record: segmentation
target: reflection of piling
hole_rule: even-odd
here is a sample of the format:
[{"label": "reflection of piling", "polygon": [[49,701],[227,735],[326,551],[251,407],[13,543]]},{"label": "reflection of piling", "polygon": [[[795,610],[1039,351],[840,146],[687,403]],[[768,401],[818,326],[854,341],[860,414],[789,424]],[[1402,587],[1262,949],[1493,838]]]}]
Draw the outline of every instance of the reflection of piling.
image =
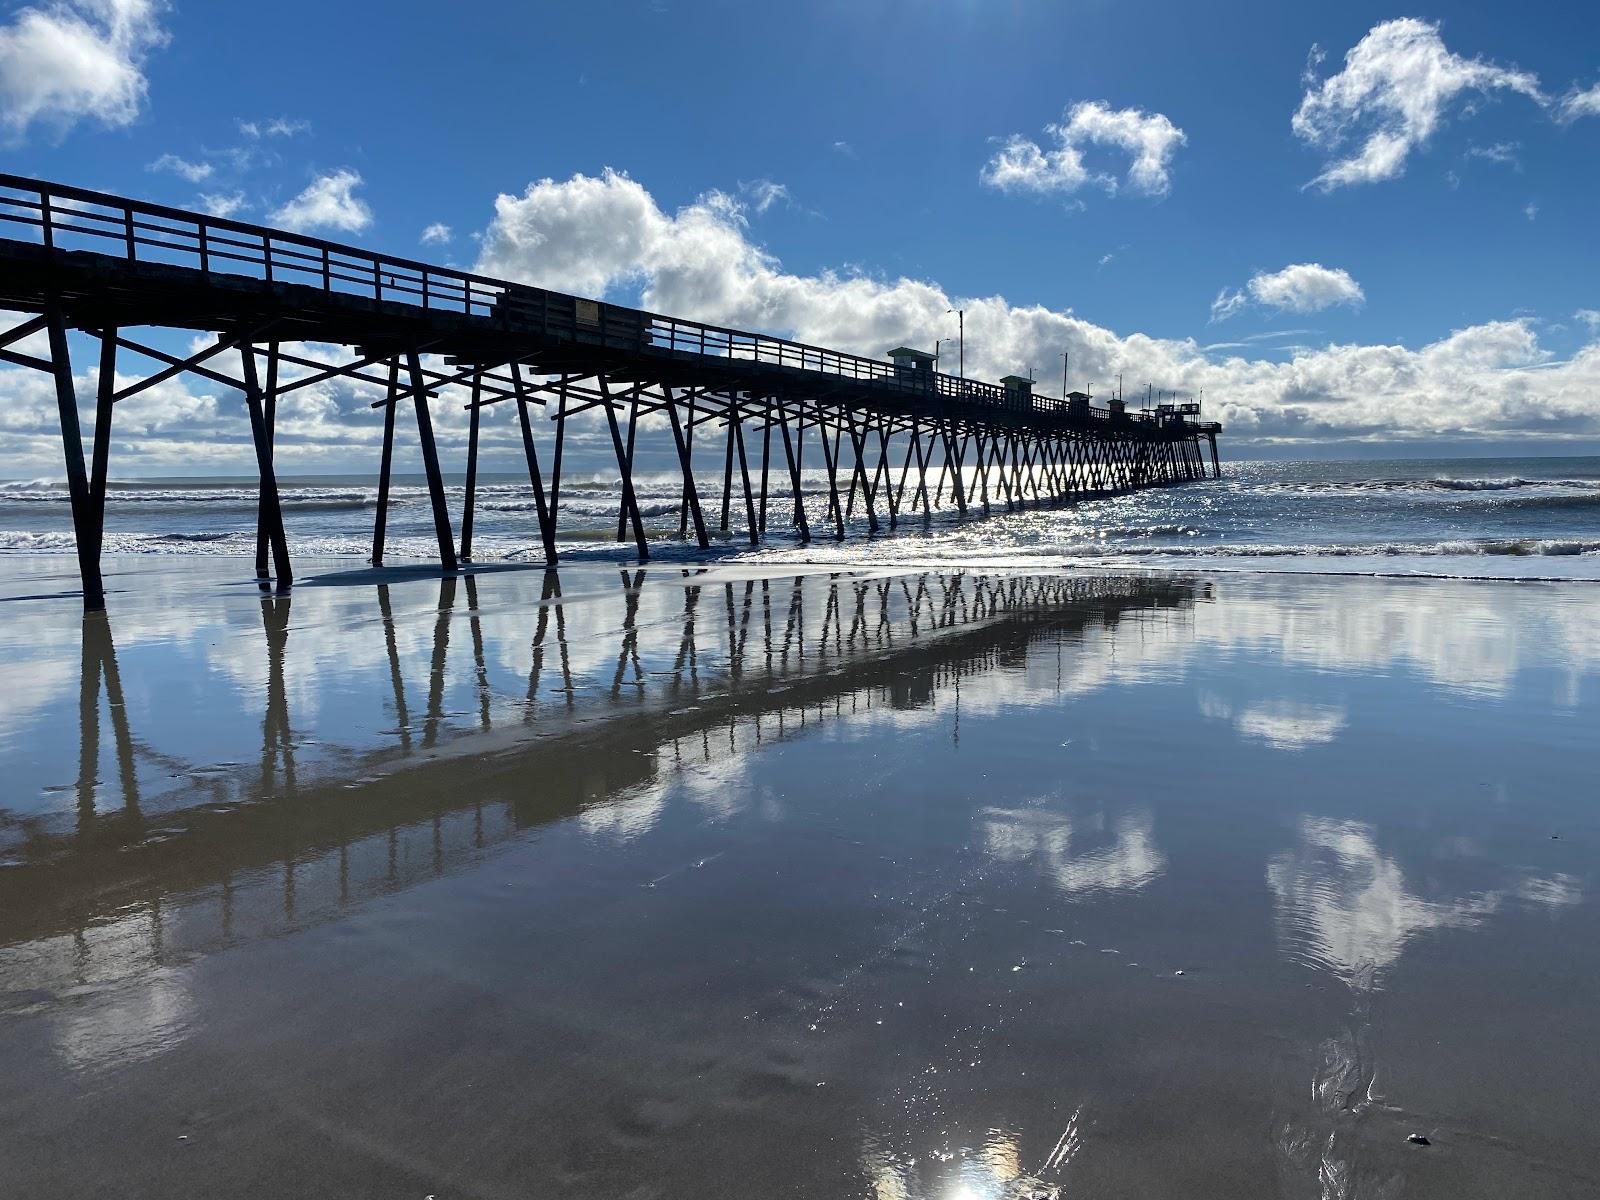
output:
[{"label": "reflection of piling", "polygon": [[122,804],[125,813],[137,818],[140,800],[134,747],[110,623],[105,614],[86,614],[83,624],[80,688],[80,754],[77,793],[81,832],[88,832],[96,815],[101,737],[100,698],[103,686],[112,727]]},{"label": "reflection of piling", "polygon": [[[578,705],[559,575],[545,572],[534,632],[527,702],[493,704],[478,619],[478,581],[466,580],[473,662],[460,665],[480,698],[469,728],[452,729],[445,706],[455,583],[443,580],[425,659],[428,701],[421,746],[413,743],[389,584],[375,588],[398,718],[390,748],[347,757],[335,779],[297,770],[287,673],[294,653],[288,596],[261,597],[267,664],[261,769],[244,803],[212,804],[214,783],[197,783],[195,805],[162,804],[159,817],[139,817],[135,750],[181,774],[184,764],[157,755],[131,737],[109,627],[101,615],[86,622],[80,691],[79,809],[75,837],[30,842],[24,862],[0,876],[0,944],[51,936],[81,937],[87,925],[135,909],[159,924],[166,954],[174,931],[207,925],[171,918],[179,906],[213,906],[225,941],[244,928],[269,930],[304,923],[368,895],[432,876],[518,830],[570,816],[584,804],[662,782],[660,774],[672,761],[709,761],[877,708],[939,707],[968,678],[1016,664],[1040,641],[1068,642],[1128,612],[1186,605],[1195,593],[1186,582],[1075,576],[1032,578],[937,573],[882,581],[840,574],[718,584],[707,607],[707,586],[685,571],[678,646],[650,673],[640,645],[643,571],[622,571],[616,662],[584,697],[593,714],[627,713],[626,721],[565,720]],[[544,724],[561,736],[532,738],[516,756],[414,755],[496,725],[496,713],[519,709],[509,728]],[[119,812],[96,811],[101,693],[108,696],[124,803]],[[410,757],[410,770],[362,772],[386,758]],[[560,658],[560,681],[544,680],[554,640]]]},{"label": "reflection of piling", "polygon": [[421,746],[427,748],[435,745],[443,717],[443,701],[446,661],[449,642],[449,627],[456,594],[456,578],[449,576],[441,578],[438,605],[435,618],[432,656],[429,673],[428,695]]},{"label": "reflection of piling", "polygon": [[293,741],[284,678],[284,663],[289,628],[290,596],[265,596],[261,597],[263,623],[267,644],[268,678],[266,707],[263,722],[262,790],[266,795],[274,792],[277,764],[282,763],[284,791],[291,795],[296,787]]},{"label": "reflection of piling", "polygon": [[410,752],[410,725],[390,598],[390,590],[387,584],[378,584],[376,594],[383,626],[390,671],[398,734],[403,752]]}]

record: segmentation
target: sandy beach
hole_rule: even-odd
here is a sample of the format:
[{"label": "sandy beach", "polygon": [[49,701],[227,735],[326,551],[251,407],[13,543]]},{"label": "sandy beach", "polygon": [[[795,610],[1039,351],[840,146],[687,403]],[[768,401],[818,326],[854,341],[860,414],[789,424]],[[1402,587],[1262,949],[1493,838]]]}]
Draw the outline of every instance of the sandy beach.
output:
[{"label": "sandy beach", "polygon": [[308,562],[291,597],[259,593],[237,559],[111,559],[109,615],[81,616],[65,557],[11,557],[4,582],[0,743],[0,1173],[15,1196],[852,1196],[894,1198],[1093,1196],[1592,1196],[1600,1185],[1591,1082],[1600,1064],[1600,957],[1594,879],[1600,593],[1592,585],[1255,575],[655,566],[372,573],[353,561]]}]

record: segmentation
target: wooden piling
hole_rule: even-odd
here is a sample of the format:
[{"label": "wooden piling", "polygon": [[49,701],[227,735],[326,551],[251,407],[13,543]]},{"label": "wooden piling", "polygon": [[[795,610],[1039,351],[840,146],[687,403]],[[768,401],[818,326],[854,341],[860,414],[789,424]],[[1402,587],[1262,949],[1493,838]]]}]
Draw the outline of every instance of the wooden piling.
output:
[{"label": "wooden piling", "polygon": [[92,496],[84,459],[80,424],[65,325],[60,312],[53,308],[48,311],[48,336],[74,528],[75,541],[86,612],[96,612],[106,607],[99,557],[101,531],[96,520],[97,508]]}]

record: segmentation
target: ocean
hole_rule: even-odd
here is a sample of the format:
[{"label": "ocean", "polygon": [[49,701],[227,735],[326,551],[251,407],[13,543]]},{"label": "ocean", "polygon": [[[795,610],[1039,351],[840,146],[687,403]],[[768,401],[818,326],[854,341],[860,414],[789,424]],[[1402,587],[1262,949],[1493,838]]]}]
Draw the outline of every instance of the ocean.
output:
[{"label": "ocean", "polygon": [[[715,557],[860,565],[1094,566],[1492,578],[1600,580],[1600,457],[1225,462],[1223,479],[1012,513],[996,500],[989,520],[959,520],[947,486],[934,517],[907,516],[895,534],[868,538],[859,502],[843,544],[823,535],[803,546],[795,535],[790,504],[775,473],[768,509],[768,534],[760,548],[748,543],[742,497],[735,491],[729,533],[715,533]],[[106,554],[252,555],[255,481],[239,477],[115,482],[107,502]],[[285,477],[282,492],[292,553],[319,557],[369,554],[376,490],[372,476]],[[560,499],[562,557],[581,562],[631,559],[633,544],[615,542],[620,491],[614,472],[564,479]],[[538,560],[534,502],[524,477],[508,473],[480,474],[473,554],[476,562]],[[0,552],[70,552],[73,547],[66,485],[55,478],[0,483]],[[430,512],[420,477],[399,477],[392,493],[387,552],[391,562],[435,553]],[[672,543],[680,513],[680,482],[674,474],[639,477],[641,508],[656,559],[703,559],[692,543]],[[825,475],[809,470],[803,479],[812,531],[827,534]],[[714,530],[720,523],[721,498],[709,468],[701,479],[703,511]],[[459,532],[463,487],[458,477],[449,487],[452,518]]]}]

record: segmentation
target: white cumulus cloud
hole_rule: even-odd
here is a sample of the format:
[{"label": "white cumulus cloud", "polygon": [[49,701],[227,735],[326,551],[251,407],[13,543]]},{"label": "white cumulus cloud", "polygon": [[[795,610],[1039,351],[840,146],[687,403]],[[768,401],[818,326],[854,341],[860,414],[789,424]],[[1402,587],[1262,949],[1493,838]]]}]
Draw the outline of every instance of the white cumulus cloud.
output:
[{"label": "white cumulus cloud", "polygon": [[1277,272],[1258,272],[1248,282],[1245,288],[1220,291],[1211,308],[1211,321],[1216,322],[1231,317],[1251,303],[1282,311],[1305,313],[1320,311],[1336,305],[1360,306],[1365,300],[1364,292],[1355,279],[1344,269],[1325,267],[1317,262],[1288,265]]},{"label": "white cumulus cloud", "polygon": [[7,141],[19,141],[35,123],[62,133],[82,119],[91,118],[111,127],[128,126],[139,114],[148,90],[142,67],[148,53],[168,40],[157,19],[160,7],[156,0],[58,0],[41,6],[20,8],[11,23],[0,28],[0,127]]},{"label": "white cumulus cloud", "polygon": [[452,238],[452,231],[450,226],[441,222],[434,222],[425,227],[420,236],[420,242],[425,245],[447,244]]},{"label": "white cumulus cloud", "polygon": [[1324,190],[1391,179],[1403,173],[1408,155],[1426,145],[1463,92],[1511,91],[1545,104],[1536,75],[1453,54],[1444,44],[1438,25],[1410,17],[1378,23],[1346,55],[1343,68],[1318,84],[1313,73],[1321,58],[1314,56],[1308,66],[1307,89],[1291,122],[1293,131],[1306,142],[1335,155],[1311,184]]},{"label": "white cumulus cloud", "polygon": [[271,221],[297,230],[330,229],[358,233],[372,223],[372,214],[368,205],[354,194],[362,182],[361,175],[349,169],[340,170],[319,176],[298,195],[271,214]]},{"label": "white cumulus cloud", "polygon": [[1047,149],[1021,135],[1011,135],[980,171],[981,182],[1004,191],[1073,192],[1090,183],[1114,192],[1118,186],[1116,176],[1090,169],[1083,158],[1087,146],[1109,147],[1124,152],[1130,159],[1124,182],[1131,190],[1153,196],[1165,195],[1170,189],[1169,165],[1176,150],[1187,142],[1186,134],[1164,115],[1133,108],[1114,110],[1100,101],[1083,101],[1068,109],[1061,123],[1045,127],[1054,144]]},{"label": "white cumulus cloud", "polygon": [[1365,301],[1364,291],[1345,269],[1323,267],[1320,263],[1303,263],[1287,266],[1277,272],[1256,274],[1249,282],[1250,294],[1258,303],[1281,310],[1303,313],[1319,311],[1337,305],[1358,306]]}]

